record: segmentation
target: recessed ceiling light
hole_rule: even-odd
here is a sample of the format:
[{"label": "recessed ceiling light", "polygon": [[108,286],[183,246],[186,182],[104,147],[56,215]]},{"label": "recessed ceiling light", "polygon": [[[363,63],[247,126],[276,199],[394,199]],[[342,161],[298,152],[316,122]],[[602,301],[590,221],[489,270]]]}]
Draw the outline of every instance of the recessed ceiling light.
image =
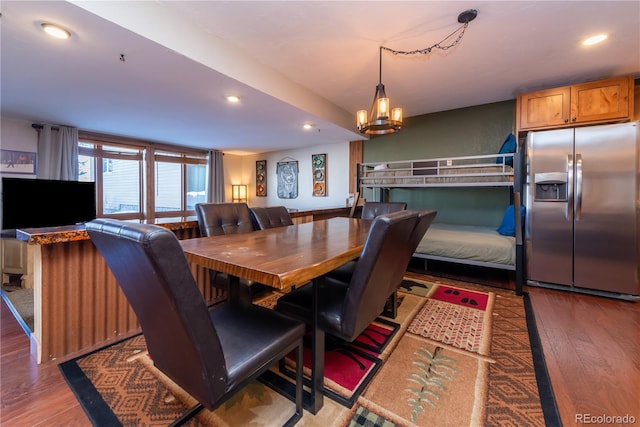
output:
[{"label": "recessed ceiling light", "polygon": [[583,45],[588,46],[594,45],[600,43],[608,38],[606,34],[600,34],[598,35],[592,36],[586,39],[582,42]]},{"label": "recessed ceiling light", "polygon": [[307,123],[303,125],[303,129],[308,130],[312,129],[314,125]]},{"label": "recessed ceiling light", "polygon": [[227,101],[231,103],[238,103],[240,100],[241,99],[237,96],[233,95],[230,95],[226,97]]},{"label": "recessed ceiling light", "polygon": [[49,23],[42,23],[41,25],[44,31],[51,36],[56,38],[63,39],[67,39],[72,35],[69,31],[57,25]]}]

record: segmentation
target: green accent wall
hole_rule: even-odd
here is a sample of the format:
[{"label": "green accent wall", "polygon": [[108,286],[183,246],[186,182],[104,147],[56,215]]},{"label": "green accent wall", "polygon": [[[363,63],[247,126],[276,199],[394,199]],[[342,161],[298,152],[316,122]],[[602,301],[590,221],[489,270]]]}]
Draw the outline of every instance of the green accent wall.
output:
[{"label": "green accent wall", "polygon": [[[374,137],[364,143],[363,162],[409,160],[442,157],[488,154],[497,153],[509,133],[514,132],[515,114],[515,100],[501,102],[405,118],[401,132],[394,134]],[[439,211],[435,222],[491,226],[497,227],[500,223],[505,209],[510,203],[510,191],[506,188],[429,188],[393,189],[388,192],[388,201],[406,201],[409,209],[435,208]],[[365,190],[363,197],[370,201],[380,200],[380,191]]]}]

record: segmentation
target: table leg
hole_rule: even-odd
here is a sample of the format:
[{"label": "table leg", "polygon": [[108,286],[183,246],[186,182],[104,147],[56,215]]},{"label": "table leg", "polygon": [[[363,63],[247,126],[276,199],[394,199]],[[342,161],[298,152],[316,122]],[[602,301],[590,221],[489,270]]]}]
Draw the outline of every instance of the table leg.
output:
[{"label": "table leg", "polygon": [[[313,298],[311,326],[312,330],[311,376],[309,385],[309,381],[305,379],[305,385],[309,386],[309,392],[304,391],[303,403],[304,409],[315,415],[323,407],[324,397],[324,369],[325,347],[325,331],[319,328],[318,315],[318,302],[319,288],[323,286],[324,282],[324,276],[313,280],[312,285],[312,290]],[[261,375],[260,379],[263,383],[294,401],[295,391],[294,385],[288,381],[270,371],[268,371]],[[291,378],[295,378],[294,373],[283,366],[281,372]]]},{"label": "table leg", "polygon": [[319,298],[319,289],[324,283],[324,277],[322,276],[313,280],[312,284],[313,290],[313,303],[312,310],[313,314],[312,325],[312,376],[311,380],[312,408],[308,409],[315,415],[323,406],[324,370],[325,342],[325,332],[319,326],[319,315],[318,317],[319,306],[318,302]]},{"label": "table leg", "polygon": [[245,285],[241,285],[239,277],[230,275],[228,277],[228,283],[229,287],[228,292],[228,300],[232,302],[240,302],[248,304],[252,304],[252,298],[250,289]]},{"label": "table leg", "polygon": [[229,301],[236,301],[236,302],[240,300],[240,287],[239,278],[236,276],[232,275],[228,275],[229,286],[228,293],[228,297]]}]

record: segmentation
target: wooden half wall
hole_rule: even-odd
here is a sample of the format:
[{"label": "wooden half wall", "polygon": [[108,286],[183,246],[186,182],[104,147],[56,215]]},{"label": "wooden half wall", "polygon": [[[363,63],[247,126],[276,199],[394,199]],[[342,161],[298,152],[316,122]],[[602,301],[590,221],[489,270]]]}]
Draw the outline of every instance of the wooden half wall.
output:
[{"label": "wooden half wall", "polygon": [[[28,257],[33,267],[30,273],[34,289],[34,339],[39,363],[65,360],[131,336],[140,332],[140,327],[134,313],[104,260],[89,239],[49,244],[28,244]],[[209,284],[208,271],[201,267],[193,265],[192,270],[202,293],[207,301],[215,297],[213,288]],[[173,230],[180,239],[198,237],[196,228]]]}]

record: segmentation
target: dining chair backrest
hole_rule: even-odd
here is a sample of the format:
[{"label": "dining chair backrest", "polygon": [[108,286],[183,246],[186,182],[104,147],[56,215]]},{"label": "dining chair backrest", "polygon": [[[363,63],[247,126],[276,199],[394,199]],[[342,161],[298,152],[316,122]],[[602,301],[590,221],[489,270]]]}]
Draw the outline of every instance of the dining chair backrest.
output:
[{"label": "dining chair backrest", "polygon": [[227,234],[232,234],[245,233],[254,231],[248,205],[245,203],[198,203],[195,207],[199,227],[201,236],[206,237]]},{"label": "dining chair backrest", "polygon": [[418,219],[418,212],[405,210],[379,216],[374,219],[350,282],[342,309],[340,330],[330,332],[347,341],[352,341],[383,311],[388,295],[389,283],[399,283],[404,275],[411,256],[405,248]]},{"label": "dining chair backrest", "polygon": [[[418,218],[414,228],[409,238],[404,247],[408,255],[408,259],[406,268],[417,248],[436,216],[437,212],[435,209],[430,209],[426,210],[422,210],[418,212]],[[400,286],[403,278],[401,277],[397,283],[389,282],[390,287],[387,295],[390,295],[396,291]]]},{"label": "dining chair backrest", "polygon": [[87,231],[92,241],[101,253],[134,311],[141,326],[148,350],[155,366],[200,402],[215,402],[224,394],[227,375],[225,360],[218,334],[209,316],[205,302],[198,288],[183,251],[175,235],[169,230],[160,226],[130,223],[111,219],[96,219],[86,224]]},{"label": "dining chair backrest", "polygon": [[404,202],[365,202],[362,209],[361,219],[366,219],[370,220],[375,218],[380,215],[386,214],[403,210],[406,210],[408,204]]},{"label": "dining chair backrest", "polygon": [[286,207],[282,206],[277,206],[273,207],[255,207],[250,209],[251,216],[255,230],[261,230],[278,227],[293,225],[293,222],[290,214]]},{"label": "dining chair backrest", "polygon": [[411,235],[411,239],[407,243],[406,248],[412,255],[423,238],[430,226],[433,222],[437,214],[437,210],[433,209],[428,209],[419,211],[418,216],[418,220],[414,229]]}]

